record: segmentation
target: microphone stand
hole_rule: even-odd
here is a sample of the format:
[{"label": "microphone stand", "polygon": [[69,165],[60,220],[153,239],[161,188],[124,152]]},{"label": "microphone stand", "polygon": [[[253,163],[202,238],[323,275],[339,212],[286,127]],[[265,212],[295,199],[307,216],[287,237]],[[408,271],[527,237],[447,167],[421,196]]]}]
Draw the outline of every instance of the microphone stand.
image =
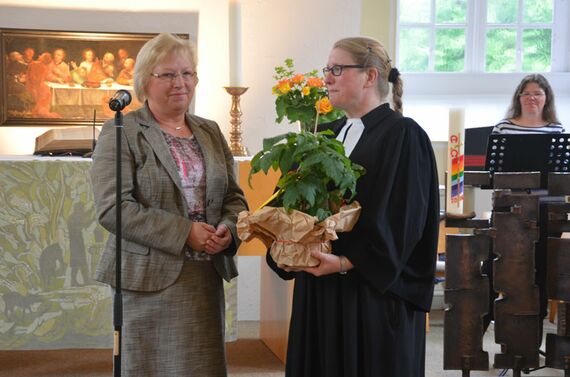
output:
[{"label": "microphone stand", "polygon": [[121,259],[122,221],[121,198],[121,185],[122,179],[121,174],[121,143],[123,123],[123,116],[120,109],[116,111],[114,121],[116,133],[116,225],[116,279],[115,283],[116,287],[114,295],[113,310],[114,340],[114,377],[121,377],[121,334],[123,319],[123,308],[121,280]]}]

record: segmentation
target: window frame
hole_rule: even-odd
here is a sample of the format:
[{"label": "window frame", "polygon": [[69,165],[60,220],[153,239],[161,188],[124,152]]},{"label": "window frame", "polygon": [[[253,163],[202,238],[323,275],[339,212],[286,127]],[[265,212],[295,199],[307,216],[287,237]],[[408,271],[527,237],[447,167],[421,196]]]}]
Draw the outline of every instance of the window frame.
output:
[{"label": "window frame", "polygon": [[[466,25],[465,30],[466,37],[465,50],[464,72],[456,73],[485,73],[486,39],[486,34],[489,29],[500,28],[501,23],[488,28],[486,23],[487,1],[476,0],[468,0]],[[553,0],[552,42],[551,63],[551,72],[569,72],[570,52],[568,48],[570,29],[566,20],[570,18],[570,6],[566,0]],[[433,58],[435,43],[435,31],[439,29],[454,28],[463,24],[436,25],[435,18],[435,6],[436,0],[430,0],[432,10],[429,23],[407,23],[406,27],[417,27],[427,29],[430,35],[430,59],[428,65],[428,72],[421,72],[425,74],[434,73],[444,73],[433,71],[435,58]],[[522,73],[522,45],[521,36],[526,24],[517,22],[515,28],[517,32],[517,71],[512,73]],[[402,27],[399,21],[400,7],[400,0],[393,0],[396,4],[396,61],[399,62],[399,34]],[[519,4],[518,11],[518,19],[522,18],[522,6],[523,0],[517,0]],[[482,51],[476,55],[474,51]]]},{"label": "window frame", "polygon": [[[523,75],[530,73],[520,71],[507,73],[485,72],[485,58],[486,20],[487,1],[471,0],[468,4],[467,26],[466,31],[465,72],[402,72],[405,83],[405,94],[410,95],[414,98],[428,96],[486,95],[487,93],[512,95],[513,83],[518,83]],[[552,48],[551,71],[543,73],[550,82],[557,95],[570,96],[570,21],[570,1],[564,0],[554,0],[553,9]],[[400,0],[391,0],[395,12],[394,16],[395,46],[395,61],[399,62],[399,38],[400,25],[399,21],[400,5]],[[435,18],[433,10],[430,27],[433,35],[435,28]],[[477,56],[472,52],[476,50],[484,52]],[[435,46],[435,40],[432,40],[431,49]],[[433,6],[436,0],[430,0]],[[433,66],[433,58],[429,64]],[[479,23],[475,22],[478,17]]]}]

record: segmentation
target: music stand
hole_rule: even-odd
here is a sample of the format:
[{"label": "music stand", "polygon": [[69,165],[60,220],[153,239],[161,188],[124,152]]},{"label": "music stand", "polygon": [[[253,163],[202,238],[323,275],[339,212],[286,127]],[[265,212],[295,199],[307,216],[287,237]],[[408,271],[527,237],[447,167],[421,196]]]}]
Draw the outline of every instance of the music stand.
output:
[{"label": "music stand", "polygon": [[548,172],[570,172],[570,134],[491,134],[488,139],[485,169],[492,173],[499,172],[522,172],[539,171],[541,174],[541,188],[545,190],[548,186]]}]

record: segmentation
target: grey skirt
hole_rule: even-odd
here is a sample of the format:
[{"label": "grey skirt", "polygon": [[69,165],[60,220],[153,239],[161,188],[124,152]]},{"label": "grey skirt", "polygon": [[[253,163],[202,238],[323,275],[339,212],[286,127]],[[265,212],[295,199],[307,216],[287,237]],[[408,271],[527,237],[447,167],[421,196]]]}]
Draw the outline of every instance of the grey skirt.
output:
[{"label": "grey skirt", "polygon": [[192,261],[186,260],[181,274],[175,284],[161,291],[155,292],[139,292],[123,290],[123,314],[121,368],[123,377],[148,377],[174,377],[178,376],[193,377],[227,377],[224,337],[225,317],[225,307],[223,284],[211,261]]}]

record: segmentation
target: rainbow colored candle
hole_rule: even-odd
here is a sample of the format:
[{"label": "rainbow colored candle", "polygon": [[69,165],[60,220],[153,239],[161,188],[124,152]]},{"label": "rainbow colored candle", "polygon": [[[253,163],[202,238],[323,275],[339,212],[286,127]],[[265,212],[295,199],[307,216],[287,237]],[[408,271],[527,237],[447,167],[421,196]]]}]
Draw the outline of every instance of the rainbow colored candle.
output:
[{"label": "rainbow colored candle", "polygon": [[449,116],[449,129],[447,165],[447,185],[446,212],[450,213],[463,214],[464,188],[464,109],[450,109]]}]

